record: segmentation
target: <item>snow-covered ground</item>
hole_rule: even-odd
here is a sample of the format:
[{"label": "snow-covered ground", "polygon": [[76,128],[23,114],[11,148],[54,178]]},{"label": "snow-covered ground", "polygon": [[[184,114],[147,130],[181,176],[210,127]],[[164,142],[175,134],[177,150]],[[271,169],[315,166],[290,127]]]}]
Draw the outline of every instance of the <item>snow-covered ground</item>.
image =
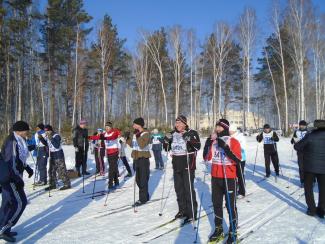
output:
[{"label": "snow-covered ground", "polygon": [[[175,228],[180,225],[177,221],[156,229],[154,228],[172,219],[178,210],[173,184],[171,161],[167,162],[166,181],[164,195],[167,199],[163,204],[162,216],[158,216],[162,205],[159,200],[162,193],[164,176],[163,171],[153,169],[155,165],[152,157],[151,162],[151,173],[149,187],[152,202],[137,208],[136,214],[130,206],[133,202],[133,193],[134,177],[123,181],[125,173],[120,162],[120,169],[123,173],[120,179],[121,187],[113,193],[108,194],[107,206],[104,206],[106,195],[98,196],[93,200],[90,194],[93,188],[94,177],[85,179],[85,193],[82,192],[82,177],[72,181],[72,189],[64,191],[51,191],[51,197],[40,188],[32,189],[32,179],[26,179],[26,187],[29,203],[19,222],[13,230],[18,231],[17,242],[22,243],[127,243],[193,243],[195,236],[195,232],[190,224],[180,228]],[[274,172],[272,177],[267,180],[262,181],[264,174],[264,161],[262,145],[259,146],[256,169],[256,173],[252,175],[257,144],[254,137],[247,137],[248,145],[248,160],[246,170],[247,197],[238,200],[237,204],[239,216],[239,237],[244,238],[240,243],[325,243],[325,221],[315,217],[310,217],[305,214],[306,206],[303,191],[300,187],[296,158],[288,139],[281,138],[278,145],[280,162],[283,175],[275,183]],[[213,229],[214,225],[210,186],[210,176],[208,175],[204,178],[202,159],[202,152],[200,152],[197,162],[198,168],[196,172],[195,186],[199,205],[202,196],[202,206],[201,217],[198,235],[198,243],[205,243]],[[74,151],[72,146],[64,146],[67,168],[74,168]],[[97,177],[96,191],[106,190],[107,181],[106,177]],[[94,166],[93,155],[89,155],[88,164],[91,172],[94,172]],[[315,189],[315,199],[319,198]],[[228,217],[224,208],[224,216]],[[228,219],[224,224],[226,229]],[[138,188],[135,195],[138,196]]]}]

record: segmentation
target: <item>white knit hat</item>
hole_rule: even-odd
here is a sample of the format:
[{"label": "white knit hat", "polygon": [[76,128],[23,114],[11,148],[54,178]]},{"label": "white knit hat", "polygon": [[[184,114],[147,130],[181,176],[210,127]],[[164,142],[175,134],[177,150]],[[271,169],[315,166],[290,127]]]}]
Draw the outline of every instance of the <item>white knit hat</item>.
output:
[{"label": "white knit hat", "polygon": [[229,131],[236,132],[237,132],[238,129],[236,125],[232,124],[231,124],[229,128]]}]

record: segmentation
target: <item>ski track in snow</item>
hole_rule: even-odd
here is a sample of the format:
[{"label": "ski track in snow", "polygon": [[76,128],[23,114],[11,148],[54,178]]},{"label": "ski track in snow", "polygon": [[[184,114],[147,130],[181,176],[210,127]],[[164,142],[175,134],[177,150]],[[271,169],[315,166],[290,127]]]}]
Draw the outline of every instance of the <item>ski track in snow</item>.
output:
[{"label": "ski track in snow", "polygon": [[[17,237],[18,243],[114,243],[193,243],[196,234],[191,223],[180,228],[180,222],[176,221],[160,226],[172,219],[178,210],[176,196],[173,187],[171,160],[167,161],[166,181],[163,204],[160,200],[163,187],[163,171],[154,169],[155,163],[151,157],[151,173],[149,185],[150,196],[153,201],[137,208],[137,214],[132,211],[134,177],[123,179],[126,173],[120,161],[119,168],[122,174],[120,178],[120,189],[108,194],[107,206],[104,206],[107,188],[107,175],[97,177],[95,198],[91,199],[93,188],[94,176],[85,178],[85,193],[82,192],[82,178],[74,179],[72,183],[72,189],[61,192],[57,190],[51,191],[51,197],[42,189],[45,187],[37,187],[34,191],[32,185],[33,179],[28,179],[25,174],[26,191],[29,203],[19,222],[13,229],[19,233]],[[299,175],[296,160],[296,153],[292,154],[292,147],[288,138],[280,138],[278,145],[280,164],[283,174],[275,183],[274,171],[270,178],[264,180],[264,167],[263,144],[258,145],[258,153],[256,171],[252,175],[257,144],[253,135],[247,138],[248,151],[245,171],[247,196],[237,200],[239,222],[238,237],[241,243],[325,243],[325,220],[305,215],[306,207],[303,190],[299,186]],[[208,174],[203,181],[205,167],[202,163],[202,150],[198,153],[195,186],[199,205],[200,196],[203,191],[201,217],[197,243],[206,243],[209,235],[213,232],[214,218],[211,196],[210,185],[211,178]],[[67,168],[74,168],[74,151],[72,146],[64,146]],[[89,154],[88,167],[92,173],[95,167],[93,155]],[[228,215],[224,207],[224,231],[228,231]],[[161,209],[161,203],[163,207],[162,216],[158,215]],[[315,188],[315,198],[317,203],[318,194]],[[130,159],[130,151],[128,147],[127,155]],[[28,162],[33,166],[31,157]],[[138,188],[135,195],[138,197]]]}]

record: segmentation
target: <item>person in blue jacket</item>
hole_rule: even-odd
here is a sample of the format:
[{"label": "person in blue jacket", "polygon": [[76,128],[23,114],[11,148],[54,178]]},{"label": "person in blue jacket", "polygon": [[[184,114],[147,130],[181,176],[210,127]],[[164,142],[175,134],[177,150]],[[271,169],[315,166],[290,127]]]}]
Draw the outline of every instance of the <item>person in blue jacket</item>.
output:
[{"label": "person in blue jacket", "polygon": [[152,150],[154,155],[156,165],[155,169],[164,169],[164,163],[162,157],[162,148],[164,137],[163,135],[158,132],[158,129],[154,129],[152,134],[151,137]]},{"label": "person in blue jacket", "polygon": [[12,131],[6,139],[1,149],[0,172],[1,172],[0,183],[2,187],[2,201],[0,211],[0,238],[8,242],[15,242],[17,233],[11,231],[11,228],[16,225],[27,204],[27,200],[24,188],[23,173],[25,169],[31,178],[34,172],[26,162],[29,155],[29,151],[33,150],[34,146],[27,146],[26,140],[29,129],[29,125],[23,121],[17,121],[13,126]]}]

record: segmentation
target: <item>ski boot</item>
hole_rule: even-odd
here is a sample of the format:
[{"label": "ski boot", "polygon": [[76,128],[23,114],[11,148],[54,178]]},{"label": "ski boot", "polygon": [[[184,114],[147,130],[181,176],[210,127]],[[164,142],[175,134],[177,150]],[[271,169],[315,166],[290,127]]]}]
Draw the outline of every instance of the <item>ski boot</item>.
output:
[{"label": "ski boot", "polygon": [[221,227],[217,227],[214,232],[209,238],[209,241],[207,242],[211,243],[215,243],[221,241],[224,237],[223,233],[223,229]]}]

